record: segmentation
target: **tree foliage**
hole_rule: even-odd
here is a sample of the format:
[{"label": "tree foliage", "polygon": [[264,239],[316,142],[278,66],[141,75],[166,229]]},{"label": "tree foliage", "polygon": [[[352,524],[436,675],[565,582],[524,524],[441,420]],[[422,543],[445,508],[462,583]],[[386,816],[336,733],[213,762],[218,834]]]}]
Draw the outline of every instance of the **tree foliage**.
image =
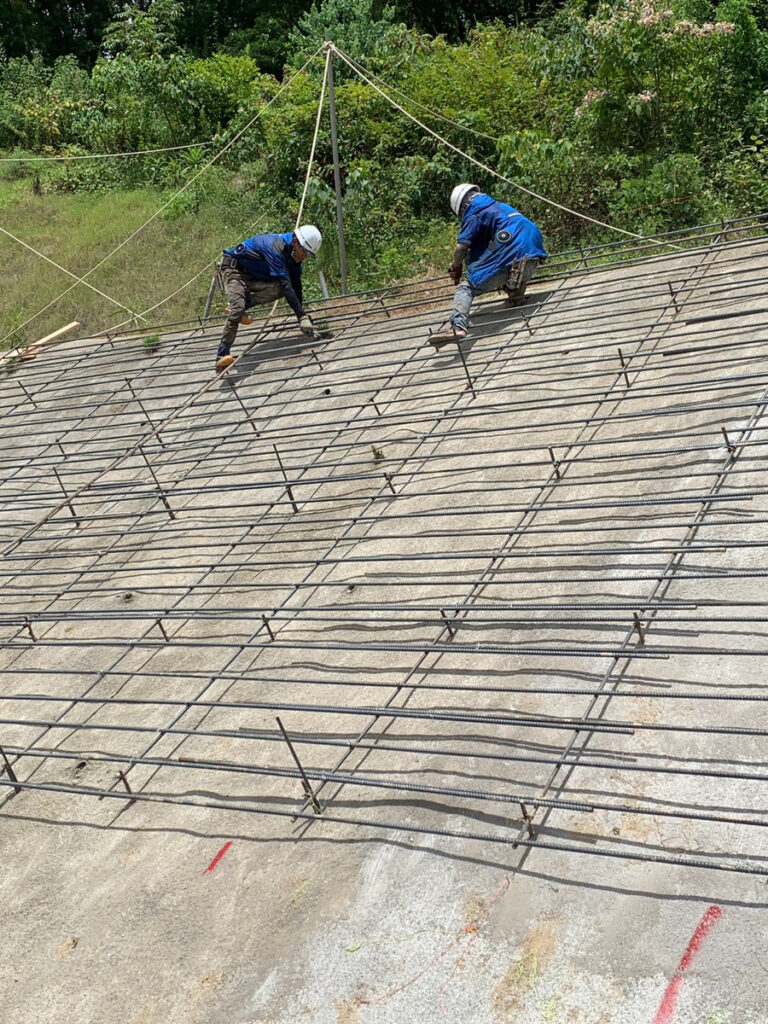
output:
[{"label": "tree foliage", "polygon": [[115,0],[4,0],[0,6],[0,40],[8,56],[22,56],[39,52],[50,63],[60,56],[72,55],[83,65],[90,65],[97,55],[104,28],[114,15],[117,6]]},{"label": "tree foliage", "polygon": [[[284,4],[296,19],[281,42],[288,66],[296,70],[329,36],[374,72],[404,107],[456,147],[504,175],[501,181],[419,127],[351,72],[336,75],[339,134],[350,258],[360,284],[400,277],[438,260],[455,231],[446,199],[456,180],[472,180],[538,220],[552,249],[606,236],[562,206],[637,232],[655,233],[768,206],[768,30],[765,0],[612,0],[591,5],[575,0],[532,19],[499,3],[471,9],[508,17],[470,28],[462,42],[424,32],[426,6],[419,26],[399,20],[409,12],[403,3],[377,6],[370,0],[323,0],[322,4]],[[170,195],[228,141],[257,120],[169,210],[169,217],[215,200],[236,209],[267,212],[274,230],[292,221],[302,188],[315,124],[323,61],[318,58],[284,93],[246,42],[234,45],[231,25],[236,12],[254,11],[243,0],[211,4],[207,57],[189,12],[202,12],[202,0],[155,0],[115,10],[100,39],[99,53],[86,68],[76,52],[48,61],[40,54],[0,56],[0,149],[69,154],[155,148],[213,139],[211,148],[119,161],[55,165],[35,172],[37,191],[158,187]],[[332,233],[335,209],[328,119],[322,121],[306,214]],[[335,273],[333,246],[320,254],[328,274]],[[275,9],[265,1],[257,18],[271,18]],[[552,206],[529,193],[544,195],[560,206]]]}]

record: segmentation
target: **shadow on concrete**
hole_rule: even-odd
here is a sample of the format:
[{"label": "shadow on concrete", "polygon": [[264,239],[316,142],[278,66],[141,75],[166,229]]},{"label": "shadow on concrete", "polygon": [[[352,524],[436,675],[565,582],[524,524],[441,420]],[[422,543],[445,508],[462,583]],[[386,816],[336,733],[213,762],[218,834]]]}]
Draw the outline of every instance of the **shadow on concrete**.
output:
[{"label": "shadow on concrete", "polygon": [[308,338],[300,334],[277,337],[254,343],[253,348],[240,355],[234,367],[221,376],[221,389],[236,387],[243,383],[251,376],[263,370],[266,364],[280,360],[289,360],[299,357],[320,369],[324,345],[333,339],[332,334],[325,338]]},{"label": "shadow on concrete", "polygon": [[644,888],[620,886],[594,882],[541,871],[534,871],[524,867],[528,854],[536,849],[525,847],[518,864],[510,863],[513,852],[511,841],[506,855],[498,857],[480,856],[418,845],[414,842],[376,836],[369,836],[337,838],[307,834],[300,839],[294,836],[261,837],[233,831],[202,831],[180,827],[141,825],[105,825],[83,820],[58,820],[35,815],[17,815],[5,813],[3,817],[11,820],[24,821],[58,829],[65,828],[88,829],[103,832],[116,832],[167,835],[184,835],[205,840],[235,841],[259,845],[309,843],[343,847],[355,845],[390,847],[437,857],[453,863],[458,862],[500,870],[507,875],[535,878],[554,885],[583,890],[609,892],[621,895],[637,896],[661,901],[698,902],[704,900],[724,906],[752,909],[768,909],[768,900],[728,898],[724,895],[719,871],[710,879],[703,875],[704,883],[698,891],[686,893],[670,893],[666,888],[669,867],[662,875],[657,889],[650,885]]},{"label": "shadow on concrete", "polygon": [[[525,303],[519,306],[510,308],[505,306],[505,300],[489,301],[473,308],[471,320],[472,324],[468,337],[461,344],[462,353],[468,358],[474,346],[480,341],[490,339],[497,344],[499,331],[509,330],[514,331],[526,328],[526,322],[537,313],[553,293],[552,291],[543,291],[527,297]],[[447,366],[462,362],[461,358],[452,344],[435,354],[442,357],[449,356],[448,360],[438,365]]]}]

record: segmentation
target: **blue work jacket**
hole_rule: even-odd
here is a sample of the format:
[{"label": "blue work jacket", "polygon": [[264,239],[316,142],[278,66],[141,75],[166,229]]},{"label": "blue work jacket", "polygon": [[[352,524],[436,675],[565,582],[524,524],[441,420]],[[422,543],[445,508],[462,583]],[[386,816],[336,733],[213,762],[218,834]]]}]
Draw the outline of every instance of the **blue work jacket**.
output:
[{"label": "blue work jacket", "polygon": [[292,258],[291,247],[293,232],[283,234],[264,234],[253,237],[224,252],[236,260],[240,269],[258,280],[265,281],[273,279],[283,279],[286,284],[290,283],[297,294],[299,301],[302,301],[302,266]]},{"label": "blue work jacket", "polygon": [[543,246],[543,240],[539,228],[508,204],[502,203],[485,194],[480,194],[470,202],[463,215],[458,243],[470,246],[467,261],[467,277],[471,285],[479,287],[499,272],[512,266],[516,261],[534,258],[545,260],[548,255]]}]

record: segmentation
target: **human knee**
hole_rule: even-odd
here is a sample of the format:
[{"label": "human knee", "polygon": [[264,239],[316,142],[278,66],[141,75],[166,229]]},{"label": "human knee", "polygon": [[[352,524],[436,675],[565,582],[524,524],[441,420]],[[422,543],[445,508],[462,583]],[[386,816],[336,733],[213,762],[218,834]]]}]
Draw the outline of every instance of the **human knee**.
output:
[{"label": "human knee", "polygon": [[230,295],[228,298],[228,320],[237,323],[244,312],[246,308],[246,300],[244,295]]}]

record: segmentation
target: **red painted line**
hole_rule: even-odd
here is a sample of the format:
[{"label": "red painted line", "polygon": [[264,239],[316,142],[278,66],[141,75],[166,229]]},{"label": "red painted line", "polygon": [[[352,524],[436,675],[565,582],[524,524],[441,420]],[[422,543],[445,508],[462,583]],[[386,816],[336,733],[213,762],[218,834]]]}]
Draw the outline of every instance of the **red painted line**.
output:
[{"label": "red painted line", "polygon": [[369,999],[357,998],[356,1006],[373,1006],[387,1001],[400,993],[421,979],[452,950],[461,943],[465,935],[476,932],[475,927],[467,926],[458,937],[445,948],[421,971],[417,975],[398,987],[377,998]]},{"label": "red painted line", "polygon": [[[472,932],[471,937],[460,957],[456,960],[453,970],[451,974],[440,990],[437,997],[438,1004],[444,1017],[449,1016],[443,1001],[443,996],[449,986],[452,982],[461,962],[470,952],[472,946],[480,934],[479,928],[468,927],[465,931]],[[509,879],[505,877],[493,898],[486,913],[485,918],[487,922],[491,912],[501,896],[509,887]]]},{"label": "red painted line", "polygon": [[232,846],[234,842],[230,841],[225,844],[225,845],[218,853],[209,865],[204,873],[212,873]]},{"label": "red painted line", "polygon": [[713,905],[707,910],[691,940],[672,980],[668,986],[653,1024],[672,1024],[673,1019],[685,975],[700,951],[706,939],[723,912],[719,906]]},{"label": "red painted line", "polygon": [[[456,972],[458,963],[469,951],[480,933],[479,926],[469,925],[464,928],[462,932],[435,957],[424,969],[404,983],[379,997],[370,999],[359,998],[355,1001],[357,1007],[378,1005],[392,999],[417,982],[433,969],[441,960],[464,941],[465,937],[470,936],[449,977],[438,993],[438,1002],[444,1015],[446,1014],[442,999],[443,994]],[[498,889],[486,912],[486,919],[502,894],[509,886],[509,879],[505,878]]]}]

